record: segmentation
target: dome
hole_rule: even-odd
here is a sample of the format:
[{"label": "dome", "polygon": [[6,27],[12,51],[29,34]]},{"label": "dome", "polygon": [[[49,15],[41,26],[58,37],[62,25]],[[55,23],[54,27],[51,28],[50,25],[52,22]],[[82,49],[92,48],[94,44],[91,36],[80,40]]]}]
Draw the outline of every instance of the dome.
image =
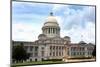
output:
[{"label": "dome", "polygon": [[45,22],[50,22],[57,23],[57,21],[55,17],[54,16],[50,16],[46,18]]},{"label": "dome", "polygon": [[58,23],[55,23],[47,22],[43,25],[46,26],[53,26],[58,27],[59,26]]},{"label": "dome", "polygon": [[46,37],[46,35],[44,34],[40,34],[39,37]]},{"label": "dome", "polygon": [[42,30],[43,34],[44,34],[48,37],[52,38],[53,37],[60,37],[60,28],[58,23],[57,22],[56,18],[54,17],[52,12],[51,11],[50,16],[47,17],[45,22],[42,28]]},{"label": "dome", "polygon": [[40,34],[38,37],[38,39],[46,39],[46,35],[44,34]]},{"label": "dome", "polygon": [[83,41],[78,42],[81,44],[87,44]]},{"label": "dome", "polygon": [[64,38],[71,38],[69,36],[65,36]]},{"label": "dome", "polygon": [[70,37],[69,36],[65,36],[64,39],[64,40],[69,41],[70,41]]},{"label": "dome", "polygon": [[44,26],[59,26],[59,24],[57,22],[56,18],[54,17],[52,12],[51,11],[50,16],[47,17],[45,21]]}]

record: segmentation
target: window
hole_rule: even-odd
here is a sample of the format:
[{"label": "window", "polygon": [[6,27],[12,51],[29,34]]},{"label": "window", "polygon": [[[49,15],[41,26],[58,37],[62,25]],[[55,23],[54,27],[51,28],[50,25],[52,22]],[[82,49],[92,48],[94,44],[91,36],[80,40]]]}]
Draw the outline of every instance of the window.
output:
[{"label": "window", "polygon": [[30,53],[30,57],[34,56],[33,55],[33,53]]},{"label": "window", "polygon": [[42,50],[44,50],[44,47],[41,47]]},{"label": "window", "polygon": [[77,55],[79,55],[79,52],[77,52]]},{"label": "window", "polygon": [[61,49],[60,45],[59,47],[59,51]]},{"label": "window", "polygon": [[71,47],[71,51],[73,51],[73,47]]},{"label": "window", "polygon": [[53,27],[53,33],[55,33],[55,29]]},{"label": "window", "polygon": [[56,56],[58,56],[58,50],[56,53]]},{"label": "window", "polygon": [[55,56],[55,52],[53,52],[53,56]]},{"label": "window", "polygon": [[20,45],[24,46],[23,45],[25,44],[21,42]]},{"label": "window", "polygon": [[45,58],[42,58],[42,62],[44,59]]},{"label": "window", "polygon": [[61,52],[59,52],[59,56],[61,56]]},{"label": "window", "polygon": [[74,51],[73,53],[74,57],[76,54]]},{"label": "window", "polygon": [[35,51],[34,56],[37,57],[38,55],[37,51],[36,53]]},{"label": "window", "polygon": [[35,58],[35,61],[37,61],[37,58]]},{"label": "window", "polygon": [[70,54],[73,55],[73,52]]},{"label": "window", "polygon": [[25,46],[24,49],[27,50],[28,50],[28,46]]},{"label": "window", "polygon": [[50,51],[52,48],[52,46],[50,46]]},{"label": "window", "polygon": [[58,46],[56,46],[56,50],[58,50]]},{"label": "window", "polygon": [[53,51],[55,48],[55,46],[53,46]]},{"label": "window", "polygon": [[85,55],[84,51],[83,54],[84,55]]},{"label": "window", "polygon": [[63,56],[63,51],[62,54]]},{"label": "window", "polygon": [[33,49],[33,46],[30,46],[30,51],[34,50]]},{"label": "window", "polygon": [[42,57],[44,56],[44,51],[41,51]]},{"label": "window", "polygon": [[35,47],[35,51],[38,51],[38,47]]},{"label": "window", "polygon": [[50,51],[50,55],[51,57],[51,53]]}]

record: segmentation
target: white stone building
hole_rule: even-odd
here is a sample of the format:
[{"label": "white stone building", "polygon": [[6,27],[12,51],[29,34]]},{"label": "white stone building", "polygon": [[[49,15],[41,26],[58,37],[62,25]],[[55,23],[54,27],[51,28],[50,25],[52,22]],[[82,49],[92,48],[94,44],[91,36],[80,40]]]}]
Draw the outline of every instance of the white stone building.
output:
[{"label": "white stone building", "polygon": [[[42,35],[41,33],[38,37],[38,40],[37,40],[33,42],[29,42],[17,41],[13,41],[12,45],[13,43],[13,47],[14,46],[23,44],[25,49],[25,51],[26,49],[29,54],[30,52],[30,56],[29,60],[35,61],[39,61],[49,59],[63,59],[64,56],[67,56],[67,58],[71,58],[82,57],[90,57],[92,56],[92,52],[94,48],[94,45],[92,44],[88,44],[82,41],[78,43],[71,43],[71,38],[68,36],[63,37],[65,38],[60,37],[60,28],[59,23],[58,25],[56,18],[55,20],[55,16],[53,16],[53,13],[50,13],[50,16],[48,16],[42,28]],[[66,49],[66,51],[64,50]],[[66,48],[65,47],[66,45]]]}]

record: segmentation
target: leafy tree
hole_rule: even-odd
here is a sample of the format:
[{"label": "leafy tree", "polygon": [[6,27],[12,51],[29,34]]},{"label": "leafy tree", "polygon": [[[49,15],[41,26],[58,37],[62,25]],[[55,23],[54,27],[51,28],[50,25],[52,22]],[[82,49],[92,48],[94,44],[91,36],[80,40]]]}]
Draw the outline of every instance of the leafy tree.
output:
[{"label": "leafy tree", "polygon": [[25,60],[29,58],[29,55],[24,48],[22,44],[21,45],[13,46],[12,51],[12,59],[16,60],[17,62]]},{"label": "leafy tree", "polygon": [[96,57],[96,46],[95,44],[94,49],[92,53],[92,56],[95,57]]}]

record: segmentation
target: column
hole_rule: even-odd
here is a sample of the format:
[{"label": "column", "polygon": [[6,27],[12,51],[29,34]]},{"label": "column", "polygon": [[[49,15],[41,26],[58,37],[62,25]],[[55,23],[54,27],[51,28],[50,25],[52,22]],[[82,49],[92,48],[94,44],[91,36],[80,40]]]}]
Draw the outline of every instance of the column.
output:
[{"label": "column", "polygon": [[56,55],[56,45],[55,47],[55,57]]},{"label": "column", "polygon": [[54,28],[52,28],[52,32],[54,35]]},{"label": "column", "polygon": [[58,56],[60,56],[59,53],[59,45],[58,48]]},{"label": "column", "polygon": [[52,51],[51,52],[51,56],[53,56],[53,45],[51,49]]}]

